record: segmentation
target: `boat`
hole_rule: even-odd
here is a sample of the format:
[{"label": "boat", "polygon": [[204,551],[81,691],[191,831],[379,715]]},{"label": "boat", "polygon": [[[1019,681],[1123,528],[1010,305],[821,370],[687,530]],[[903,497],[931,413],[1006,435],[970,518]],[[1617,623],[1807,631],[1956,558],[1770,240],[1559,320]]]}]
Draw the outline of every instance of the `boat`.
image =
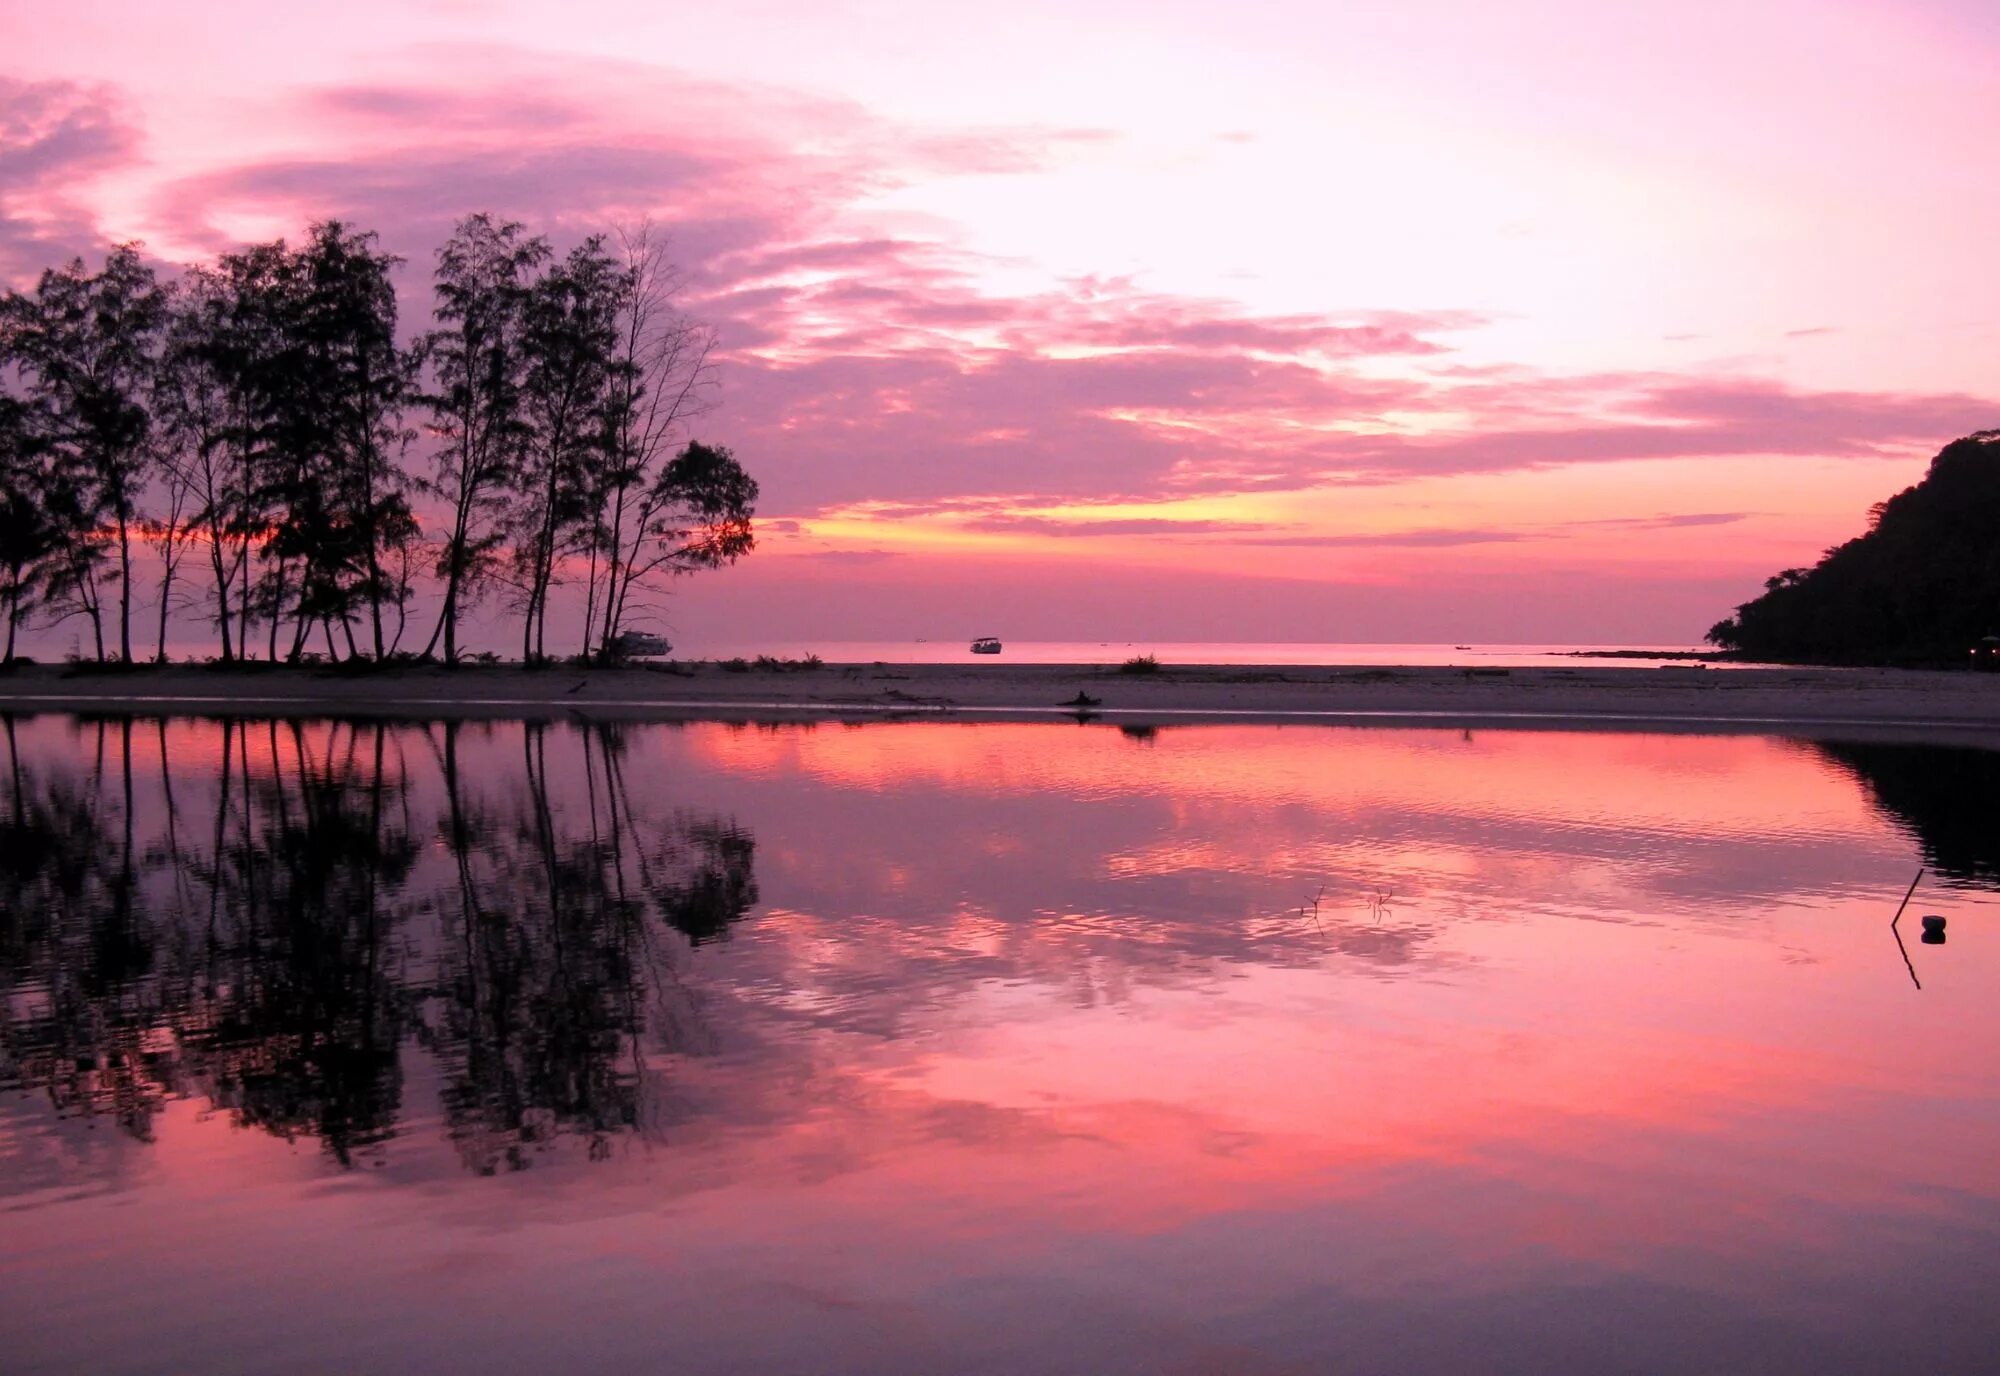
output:
[{"label": "boat", "polygon": [[985,655],[997,655],[1001,653],[1002,647],[1001,641],[995,637],[981,637],[973,640],[970,647],[971,653]]},{"label": "boat", "polygon": [[658,657],[670,653],[672,646],[668,641],[659,636],[637,631],[628,630],[620,633],[614,642],[615,651],[621,656],[627,658]]}]

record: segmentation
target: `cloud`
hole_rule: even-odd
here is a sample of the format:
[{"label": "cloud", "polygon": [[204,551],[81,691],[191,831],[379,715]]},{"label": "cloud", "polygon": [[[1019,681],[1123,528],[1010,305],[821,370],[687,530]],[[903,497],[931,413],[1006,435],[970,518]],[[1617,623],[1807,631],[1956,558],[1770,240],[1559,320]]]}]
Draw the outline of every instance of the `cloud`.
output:
[{"label": "cloud", "polygon": [[[421,298],[429,256],[460,215],[487,208],[564,239],[649,215],[668,229],[686,273],[685,305],[717,327],[724,404],[703,426],[754,466],[772,515],[796,518],[872,502],[960,512],[990,529],[1035,529],[1010,512],[1090,502],[1140,502],[1655,459],[1904,456],[1995,421],[2000,405],[1970,395],[1806,391],[1755,378],[1664,373],[1557,374],[1457,358],[1458,336],[1488,323],[1474,311],[1276,313],[1100,274],[1021,287],[1022,272],[969,251],[938,224],[872,210],[887,193],[939,175],[1001,178],[1062,165],[1113,137],[1080,128],[909,129],[846,101],[702,79],[644,64],[465,46],[414,51],[421,76],[324,86],[298,94],[273,120],[299,125],[302,153],[211,165],[158,178],[149,205],[162,234],[216,252],[252,224],[287,233],[332,215],[381,231],[385,246],[409,257],[403,286]],[[89,241],[94,229],[73,210],[89,177],[133,160],[138,136],[115,95],[93,87],[0,84],[0,254]],[[1049,536],[1115,533],[1344,541],[1383,537],[1287,535],[1259,529],[1136,528],[1112,521],[1041,526]],[[1480,534],[1444,531],[1397,537],[1442,542]]]},{"label": "cloud", "polygon": [[104,242],[82,197],[93,178],[136,159],[140,135],[114,94],[105,88],[64,81],[28,82],[0,75],[0,280],[23,280],[58,260],[99,246]]},{"label": "cloud", "polygon": [[1242,542],[1261,546],[1299,548],[1444,548],[1523,541],[1537,537],[1525,532],[1491,529],[1441,529],[1407,531],[1318,534],[1283,536],[1259,536]]},{"label": "cloud", "polygon": [[1068,520],[1027,513],[1001,513],[980,517],[960,524],[966,529],[995,532],[1024,532],[1068,538],[1137,535],[1189,536],[1194,535],[1233,535],[1267,532],[1278,528],[1266,523],[1219,520],[1156,518],[1125,518]]},{"label": "cloud", "polygon": [[1664,514],[1651,517],[1611,518],[1571,523],[1575,527],[1603,527],[1625,529],[1653,530],[1704,527],[1738,523],[1749,518],[1750,513],[1729,512],[1725,513],[1706,513]]},{"label": "cloud", "polygon": [[[1331,472],[1346,464],[1350,476],[1386,481],[1412,476],[1499,472],[1574,464],[1674,458],[1725,458],[1746,456],[1893,457],[1915,448],[1937,447],[2000,416],[2000,402],[1961,394],[1812,392],[1760,379],[1696,379],[1657,375],[1592,380],[1605,394],[1600,405],[1614,413],[1609,420],[1465,432],[1439,437],[1386,436],[1342,445],[1325,456]],[[1519,390],[1532,396],[1535,385],[1524,382]]]},{"label": "cloud", "polygon": [[881,548],[860,549],[829,549],[812,551],[789,557],[812,560],[837,565],[859,565],[874,564],[906,558],[905,553]]}]

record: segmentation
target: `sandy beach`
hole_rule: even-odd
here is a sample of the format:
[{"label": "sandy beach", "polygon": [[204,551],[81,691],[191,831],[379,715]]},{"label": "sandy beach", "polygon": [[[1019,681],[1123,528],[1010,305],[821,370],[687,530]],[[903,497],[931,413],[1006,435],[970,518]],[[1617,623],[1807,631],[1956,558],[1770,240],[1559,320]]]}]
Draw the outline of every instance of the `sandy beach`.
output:
[{"label": "sandy beach", "polygon": [[1111,666],[1012,664],[826,665],[816,669],[730,671],[705,663],[608,670],[417,667],[374,674],[302,667],[216,670],[179,665],[108,673],[62,666],[25,666],[0,677],[0,710],[19,712],[312,714],[523,717],[729,718],[751,720],[858,720],[941,715],[973,720],[1090,718],[1120,724],[1268,721],[1504,723],[1528,727],[1656,727],[1705,730],[1850,729],[2000,738],[2000,676],[1882,669],[1562,667],[1477,671],[1433,667],[1165,666],[1155,675],[1128,675]]}]

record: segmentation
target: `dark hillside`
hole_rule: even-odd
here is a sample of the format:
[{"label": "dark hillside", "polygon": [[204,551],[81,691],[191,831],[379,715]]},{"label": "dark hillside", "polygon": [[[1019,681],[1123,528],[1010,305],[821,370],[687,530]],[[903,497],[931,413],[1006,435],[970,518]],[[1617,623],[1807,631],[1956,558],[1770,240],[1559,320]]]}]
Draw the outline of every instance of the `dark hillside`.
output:
[{"label": "dark hillside", "polygon": [[1707,637],[1718,646],[1761,659],[1847,663],[1930,663],[1963,661],[1975,641],[2000,632],[2000,430],[1987,430],[1953,441],[1935,457],[1925,479],[1873,508],[1868,532],[1828,551],[1812,569],[1787,569],[1766,582],[1766,592],[1711,629]]}]

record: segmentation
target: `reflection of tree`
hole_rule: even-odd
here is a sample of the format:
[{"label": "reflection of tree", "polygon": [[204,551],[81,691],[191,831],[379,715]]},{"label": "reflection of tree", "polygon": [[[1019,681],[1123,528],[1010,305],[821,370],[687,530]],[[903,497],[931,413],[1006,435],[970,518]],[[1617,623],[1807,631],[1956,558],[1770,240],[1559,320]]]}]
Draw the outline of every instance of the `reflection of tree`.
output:
[{"label": "reflection of tree", "polygon": [[0,1035],[0,1086],[39,1084],[61,1110],[111,1114],[132,1134],[146,1140],[166,1090],[157,1072],[158,1051],[150,1034],[159,1017],[154,992],[149,985],[153,938],[137,893],[130,843],[131,725],[123,725],[123,803],[105,798],[106,727],[95,726],[94,761],[83,777],[45,780],[21,766],[13,719],[3,718],[9,756],[5,818],[0,823]]},{"label": "reflection of tree", "polygon": [[583,818],[558,810],[551,792],[547,726],[527,726],[522,739],[524,792],[501,819],[469,799],[460,762],[460,724],[443,725],[440,759],[448,802],[443,831],[454,860],[453,894],[443,910],[455,936],[441,953],[439,981],[453,992],[429,1037],[446,1069],[445,1107],[451,1131],[468,1166],[484,1172],[525,1165],[534,1146],[562,1133],[580,1135],[600,1154],[613,1134],[639,1125],[646,1070],[641,1038],[650,993],[672,993],[674,972],[648,929],[651,914],[697,941],[741,917],[756,900],[752,842],[734,827],[678,815],[664,826],[642,827],[629,802],[622,767],[624,730],[607,724],[582,733]]},{"label": "reflection of tree", "polygon": [[[199,764],[173,759],[165,723],[96,725],[95,746],[46,765],[26,759],[12,720],[0,717],[7,754],[0,822],[0,1085],[44,1092],[62,1113],[108,1113],[141,1139],[166,1098],[197,1091],[242,1124],[284,1136],[311,1135],[342,1163],[393,1133],[403,1097],[403,1047],[413,1039],[439,1058],[448,1130],[468,1165],[485,1172],[525,1164],[536,1147],[564,1134],[584,1137],[596,1153],[640,1122],[647,1040],[681,1036],[672,946],[718,937],[756,902],[753,841],[730,823],[682,812],[657,822],[636,815],[623,784],[624,734],[606,726],[562,744],[581,746],[583,785],[551,782],[549,729],[528,726],[512,791],[468,787],[457,724],[431,730],[382,724],[221,723]],[[431,847],[422,792],[438,790],[439,846]],[[134,768],[135,743],[151,734],[159,744],[150,768]],[[411,777],[427,755],[439,764],[434,782]]]},{"label": "reflection of tree", "polygon": [[1879,809],[1915,834],[1929,867],[1951,881],[2000,888],[2000,831],[1993,820],[2000,815],[2000,752],[1962,747],[1874,742],[1813,742],[1813,749],[1850,771],[1865,785]]},{"label": "reflection of tree", "polygon": [[[224,732],[217,805],[219,845],[207,870],[211,921],[191,972],[217,995],[189,999],[202,1021],[182,1028],[183,1049],[202,1067],[198,1079],[213,1101],[228,1106],[240,1121],[285,1136],[312,1133],[343,1163],[354,1149],[389,1136],[402,1093],[398,1048],[407,999],[390,974],[390,948],[404,911],[396,902],[419,852],[405,812],[394,806],[401,788],[386,769],[387,730],[382,725],[337,729],[316,749],[300,725],[227,723]],[[252,732],[265,735],[253,764]]]}]

